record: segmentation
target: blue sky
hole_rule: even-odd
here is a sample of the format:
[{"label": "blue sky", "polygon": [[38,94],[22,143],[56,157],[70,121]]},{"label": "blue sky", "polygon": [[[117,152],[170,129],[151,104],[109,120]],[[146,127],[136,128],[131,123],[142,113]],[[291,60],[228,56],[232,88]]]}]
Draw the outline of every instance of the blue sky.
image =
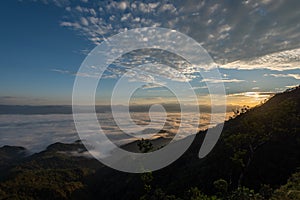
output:
[{"label": "blue sky", "polygon": [[[266,94],[284,90],[299,83],[300,77],[300,2],[296,0],[269,0],[257,1],[253,0],[239,1],[228,0],[222,1],[163,1],[95,1],[83,0],[79,1],[57,0],[16,1],[12,0],[1,1],[0,14],[1,29],[0,36],[0,104],[70,104],[73,84],[75,77],[81,75],[76,73],[88,52],[101,43],[104,39],[126,30],[143,27],[162,27],[172,29],[183,33],[191,37],[203,46],[219,66],[228,95],[229,103],[236,104],[242,100],[246,103],[253,104],[266,97]],[[125,71],[115,70],[119,66],[111,66],[111,77],[107,77],[98,93],[99,103],[108,98],[117,77]],[[139,94],[146,103],[150,102],[154,97],[164,102],[167,96],[165,90],[159,87],[152,87],[147,89],[147,93]],[[191,81],[196,93],[200,95],[207,94],[205,84],[200,81]],[[141,57],[132,54],[133,62]],[[212,82],[215,80],[206,80]]]}]

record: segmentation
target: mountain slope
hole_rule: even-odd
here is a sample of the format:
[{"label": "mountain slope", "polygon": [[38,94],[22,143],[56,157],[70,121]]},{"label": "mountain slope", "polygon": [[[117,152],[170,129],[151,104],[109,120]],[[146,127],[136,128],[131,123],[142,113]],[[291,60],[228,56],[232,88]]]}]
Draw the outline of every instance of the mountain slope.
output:
[{"label": "mountain slope", "polygon": [[[169,166],[165,168],[153,173],[154,178],[152,184],[157,188],[163,188],[167,193],[172,194],[181,195],[190,188],[196,186],[207,193],[211,194],[215,192],[213,182],[219,179],[225,179],[229,184],[229,189],[234,190],[241,184],[259,191],[264,183],[276,188],[285,183],[288,178],[300,165],[300,109],[299,105],[300,99],[300,87],[293,90],[278,94],[273,97],[263,105],[256,107],[226,122],[221,137],[213,151],[205,158],[201,160],[197,157],[202,142],[206,132],[200,132],[187,152],[178,160]],[[90,177],[90,187],[96,196],[100,196],[105,194],[109,195],[117,188],[124,190],[136,190],[138,179],[133,175],[124,175],[123,173],[108,169],[105,171],[101,169],[92,177]],[[132,180],[125,187],[122,184],[128,180]],[[93,186],[106,185],[105,189]],[[100,177],[109,177],[105,181]]]}]

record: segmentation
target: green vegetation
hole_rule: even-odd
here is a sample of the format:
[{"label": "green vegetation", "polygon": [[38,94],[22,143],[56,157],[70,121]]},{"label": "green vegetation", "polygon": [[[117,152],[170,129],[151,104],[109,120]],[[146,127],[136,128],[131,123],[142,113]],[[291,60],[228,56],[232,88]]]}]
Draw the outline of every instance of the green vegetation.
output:
[{"label": "green vegetation", "polygon": [[279,189],[275,190],[274,194],[271,199],[274,200],[299,200],[300,198],[300,172],[293,174],[286,184],[280,187]]},{"label": "green vegetation", "polygon": [[153,151],[153,146],[150,140],[146,139],[146,140],[142,138],[142,139],[137,142],[137,146],[139,147],[139,151],[143,153],[146,153],[151,151],[152,149]]},{"label": "green vegetation", "polygon": [[71,170],[50,170],[44,169],[42,170],[26,170],[15,173],[17,174],[13,178],[1,184],[1,190],[6,192],[1,196],[5,198],[10,198],[18,196],[20,198],[45,199],[69,199],[74,191],[79,189],[83,189],[83,184],[79,180],[83,177],[84,172],[77,169]]}]

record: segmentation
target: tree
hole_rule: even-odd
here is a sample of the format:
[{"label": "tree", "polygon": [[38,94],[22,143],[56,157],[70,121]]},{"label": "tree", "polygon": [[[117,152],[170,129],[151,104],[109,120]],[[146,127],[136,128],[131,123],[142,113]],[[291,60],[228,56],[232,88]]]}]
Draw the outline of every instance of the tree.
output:
[{"label": "tree", "polygon": [[149,141],[151,140],[146,139],[145,141],[143,138],[137,142],[137,144],[139,148],[139,149],[142,153],[146,153],[151,151],[153,150],[153,146],[151,142]]},{"label": "tree", "polygon": [[228,185],[227,181],[223,179],[220,179],[215,181],[214,180],[213,184],[215,188],[217,191],[217,196],[221,197],[221,198],[226,196],[228,191]]}]

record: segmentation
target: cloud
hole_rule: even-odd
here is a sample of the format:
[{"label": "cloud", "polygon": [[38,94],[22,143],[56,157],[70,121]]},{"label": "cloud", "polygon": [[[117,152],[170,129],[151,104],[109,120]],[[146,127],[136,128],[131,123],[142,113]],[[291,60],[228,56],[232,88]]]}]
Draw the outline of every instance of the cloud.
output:
[{"label": "cloud", "polygon": [[0,96],[0,99],[9,99],[7,100],[11,99],[15,99],[17,97],[11,96]]},{"label": "cloud", "polygon": [[298,85],[294,85],[284,86],[287,88],[294,88],[299,86],[299,83]]},{"label": "cloud", "polygon": [[[5,145],[22,146],[33,152],[37,152],[45,149],[49,145],[55,142],[73,142],[79,139],[76,133],[74,124],[73,123],[72,115],[0,115],[1,122],[0,123],[1,131],[0,133],[1,137],[0,146]],[[17,138],[23,138],[21,140]]]},{"label": "cloud", "polygon": [[276,93],[272,92],[244,92],[240,93],[237,93],[229,94],[228,97],[237,96],[241,96],[256,97],[258,96],[267,97],[271,95],[273,95]]},{"label": "cloud", "polygon": [[278,78],[292,78],[298,80],[300,80],[300,74],[266,74],[263,76],[272,76]]},{"label": "cloud", "polygon": [[[227,69],[238,69],[245,70],[262,69],[266,69],[278,71],[283,71],[287,70],[300,69],[300,48],[289,50],[274,53],[246,60],[239,60],[219,66],[222,68]],[[292,75],[296,80],[298,76]]]},{"label": "cloud", "polygon": [[238,83],[243,82],[246,80],[232,79],[212,79],[208,78],[206,79],[202,79],[201,82],[205,82],[216,83]]},{"label": "cloud", "polygon": [[39,1],[45,4],[54,4],[55,6],[62,7],[69,5],[71,2],[70,0],[30,0],[34,2]]},{"label": "cloud", "polygon": [[190,88],[194,90],[203,89],[207,89],[209,88],[205,85],[206,86],[197,86]]},{"label": "cloud", "polygon": [[[89,40],[92,44],[97,45],[111,36],[130,29],[145,27],[162,27],[176,30],[193,38],[204,47],[221,69],[230,70],[252,70],[263,69],[281,71],[300,69],[300,25],[299,21],[300,15],[297,9],[300,5],[300,1],[261,1],[257,0],[245,1],[239,1],[234,4],[229,1],[201,1],[195,0],[185,1],[177,0],[171,1],[165,0],[159,1],[141,1],[115,0],[109,1],[68,2],[64,4],[66,15],[60,20],[60,25],[73,30],[78,34]],[[179,71],[181,73],[169,73],[162,67],[157,68],[161,75],[175,81],[191,81],[199,78],[196,67],[169,54],[163,54],[159,51],[150,53],[142,50],[140,54],[135,52],[127,55],[114,62],[114,69],[108,70],[102,78],[119,78],[133,67],[149,64],[165,64]],[[149,81],[153,83],[161,83],[152,75],[141,74],[141,76],[131,76],[130,81]],[[248,79],[241,77],[231,79],[226,77],[223,81],[211,79],[203,80],[212,83],[241,83]],[[83,74],[68,73],[74,76],[97,77],[97,74],[84,73]],[[149,42],[151,37],[142,39]],[[292,77],[299,80],[297,75]],[[235,12],[238,7],[240,12]],[[251,85],[248,90],[255,86]]]},{"label": "cloud", "polygon": [[[154,49],[145,49],[131,52],[122,56],[116,60],[112,61],[114,62],[106,68],[101,78],[110,78],[117,79],[122,77],[126,77],[130,82],[144,82],[164,85],[167,80],[171,81],[182,82],[187,82],[200,77],[199,67],[191,64],[177,55],[166,51]],[[98,68],[94,66],[91,66],[83,70],[87,73],[83,74],[76,73],[67,70],[53,69],[52,71],[58,72],[64,74],[69,74],[74,76],[97,77],[99,76],[99,72]]]},{"label": "cloud", "polygon": [[[68,70],[55,69],[51,69],[51,71],[56,72],[63,74],[67,74],[69,75],[83,77],[93,78],[97,78],[101,75],[100,74],[96,72],[94,73],[86,73],[72,72]],[[109,78],[111,77],[109,76],[104,76],[104,78]],[[112,79],[114,77],[112,76],[111,76]]]},{"label": "cloud", "polygon": [[[249,63],[248,59],[257,58],[263,55],[271,55],[277,52],[282,52],[299,48],[300,40],[300,26],[298,22],[300,15],[297,9],[300,3],[291,0],[283,1],[256,0],[246,1],[239,1],[234,4],[226,1],[216,3],[215,1],[201,1],[195,0],[185,1],[177,0],[173,1],[163,0],[159,2],[147,1],[118,1],[114,0],[110,1],[91,1],[82,3],[59,0],[55,0],[54,4],[60,7],[64,5],[67,13],[60,25],[73,29],[82,35],[86,37],[93,43],[97,45],[106,38],[123,31],[135,28],[146,27],[163,27],[176,30],[190,36],[203,45],[212,56],[217,63],[228,64],[224,66],[228,68],[245,69],[251,69],[260,67],[260,63]],[[275,66],[267,66],[267,63],[272,64],[271,59],[261,67],[272,68],[278,70],[295,68],[295,63],[277,62],[275,59]],[[51,1],[43,0],[42,2],[49,4]],[[236,12],[237,6],[241,12]]]},{"label": "cloud", "polygon": [[56,72],[63,74],[73,74],[71,75],[75,74],[73,73],[68,70],[52,69],[51,70],[51,71]]},{"label": "cloud", "polygon": [[144,85],[143,84],[142,89],[149,89],[156,88],[160,88],[165,87],[163,85],[155,83],[149,83]]},{"label": "cloud", "polygon": [[[172,4],[165,1],[154,3],[145,3],[141,1],[130,2],[128,1],[101,1],[97,3],[76,5],[76,4],[67,5],[66,9],[72,16],[61,22],[61,26],[65,26],[71,28],[85,36],[92,42],[97,45],[107,37],[129,29],[136,28],[154,26],[162,26],[162,18],[158,17],[158,15],[165,14],[171,15],[173,19],[175,19],[176,7]],[[163,22],[165,23],[172,23],[170,17],[169,22]]]},{"label": "cloud", "polygon": [[30,96],[32,97],[24,96],[0,96],[0,105],[21,105],[19,104],[25,105],[23,104],[30,105],[36,105],[45,104],[49,104],[49,99],[37,97]]},{"label": "cloud", "polygon": [[[0,134],[1,139],[0,142],[0,146],[7,145],[18,146],[22,146],[33,152],[39,152],[45,149],[47,146],[56,142],[71,143],[79,139],[74,123],[72,114],[53,114],[51,115],[0,115],[0,125],[1,129]],[[131,142],[136,139],[128,136],[122,132],[114,122],[111,113],[102,113],[97,115],[102,128],[109,139],[117,145],[120,145]],[[173,112],[168,115],[166,123],[159,112],[151,113],[155,120],[152,121],[151,127],[158,127],[165,123],[163,130],[170,130],[171,134],[166,135],[164,132],[161,136],[170,137],[174,136],[172,132],[176,133],[178,126],[178,120],[182,117],[180,112]],[[198,124],[199,118],[195,117],[190,117],[188,113],[183,113],[190,121],[181,125],[185,126],[181,129],[188,135],[190,134],[190,130],[198,129]],[[144,125],[148,125],[150,121],[148,111],[144,112],[132,113],[132,118],[137,124]],[[208,121],[210,118],[209,114],[204,113],[201,117],[201,122],[200,129],[205,129],[208,125]],[[81,150],[71,152],[58,152],[61,153],[67,153],[72,156],[87,156],[88,152],[78,153],[83,151]],[[139,133],[140,129],[128,126],[128,131],[134,134]],[[89,124],[89,129],[93,132],[99,128]],[[97,153],[106,154],[109,152],[98,152]],[[149,134],[145,131],[146,136],[152,136]],[[157,137],[159,133],[153,136]],[[88,120],[89,115],[86,116]]]},{"label": "cloud", "polygon": [[255,92],[251,91],[249,92],[245,92],[229,94],[227,96],[227,104],[229,104],[241,106],[246,105],[251,107],[255,106],[259,104],[265,100],[270,98],[271,97],[276,93],[272,92]]},{"label": "cloud", "polygon": [[87,26],[89,25],[89,23],[87,19],[83,17],[81,17],[80,20],[82,25]]},{"label": "cloud", "polygon": [[[69,22],[75,30],[88,37],[91,42],[97,44],[108,37],[125,30],[142,27],[152,27],[159,26],[177,30],[190,36],[203,45],[212,55],[214,59],[220,63],[230,63],[236,60],[241,60],[245,58],[252,58],[258,56],[291,49],[299,48],[300,37],[300,27],[298,21],[300,14],[297,9],[300,3],[291,0],[283,1],[256,0],[235,2],[234,6],[230,2],[224,1],[216,3],[215,1],[201,1],[195,0],[185,1],[177,0],[173,1],[163,0],[159,2],[147,1],[130,1],[126,0],[122,1],[91,1],[82,3],[65,0],[56,0],[54,1],[42,0],[40,1],[48,4],[52,3],[60,7],[64,7],[69,13],[61,24]],[[82,16],[89,22],[88,28],[82,24],[87,24],[85,20],[81,23]],[[239,12],[236,12],[236,8],[239,8]]]}]

